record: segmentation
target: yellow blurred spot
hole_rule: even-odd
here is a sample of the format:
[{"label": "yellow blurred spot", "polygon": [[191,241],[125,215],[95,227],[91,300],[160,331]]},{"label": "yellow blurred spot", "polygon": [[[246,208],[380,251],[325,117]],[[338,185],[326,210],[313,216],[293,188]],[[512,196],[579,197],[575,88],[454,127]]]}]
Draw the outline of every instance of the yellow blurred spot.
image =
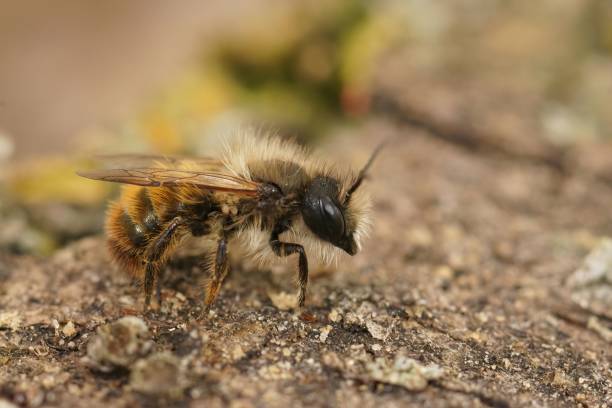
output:
[{"label": "yellow blurred spot", "polygon": [[400,39],[402,34],[405,30],[406,22],[400,20],[401,19],[388,14],[381,14],[379,15],[373,15],[364,20],[362,24],[354,29],[347,37],[343,45],[341,59],[342,64],[341,69],[341,77],[343,82],[358,88],[366,87],[374,70],[375,66],[381,54],[386,50],[393,46],[394,42]]},{"label": "yellow blurred spot", "polygon": [[161,115],[154,114],[149,117],[145,117],[142,124],[145,137],[150,142],[156,152],[175,153],[180,151],[183,146],[180,136],[172,119]]},{"label": "yellow blurred spot", "polygon": [[231,106],[234,99],[235,83],[219,70],[212,67],[203,71],[189,73],[177,83],[161,95],[154,105],[144,112],[137,121],[137,127],[142,130],[139,132],[147,143],[151,145],[151,150],[158,153],[181,153],[189,150],[188,142],[193,132],[197,130],[199,125],[214,117]]},{"label": "yellow blurred spot", "polygon": [[98,182],[82,178],[75,174],[76,170],[81,167],[79,163],[72,162],[61,158],[53,158],[24,163],[10,172],[7,178],[7,187],[17,198],[28,204],[55,202],[60,202],[83,205],[94,205],[104,201],[110,193],[112,187],[110,183]]}]

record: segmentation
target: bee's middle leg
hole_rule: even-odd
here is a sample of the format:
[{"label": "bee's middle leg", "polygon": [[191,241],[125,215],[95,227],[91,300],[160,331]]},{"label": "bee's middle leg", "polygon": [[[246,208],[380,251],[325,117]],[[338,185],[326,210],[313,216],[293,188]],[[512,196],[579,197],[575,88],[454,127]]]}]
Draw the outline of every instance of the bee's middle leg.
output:
[{"label": "bee's middle leg", "polygon": [[214,265],[211,275],[206,285],[205,306],[205,312],[209,310],[211,306],[218,294],[223,281],[227,275],[229,270],[227,243],[226,237],[222,237],[218,242]]},{"label": "bee's middle leg", "polygon": [[159,305],[161,308],[161,270],[163,266],[161,260],[165,258],[166,253],[170,250],[172,241],[179,227],[182,225],[183,221],[181,217],[175,217],[151,244],[147,250],[145,275],[144,280],[145,302],[144,306],[145,312],[149,307],[155,281],[156,285],[156,297]]}]

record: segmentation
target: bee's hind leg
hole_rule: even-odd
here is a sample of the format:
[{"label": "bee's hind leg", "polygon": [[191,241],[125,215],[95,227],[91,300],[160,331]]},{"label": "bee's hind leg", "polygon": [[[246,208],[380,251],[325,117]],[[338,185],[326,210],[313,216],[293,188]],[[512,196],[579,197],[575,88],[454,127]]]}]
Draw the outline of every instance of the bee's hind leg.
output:
[{"label": "bee's hind leg", "polygon": [[228,275],[229,268],[227,242],[226,237],[222,237],[218,242],[213,268],[209,279],[206,285],[206,289],[204,310],[204,314],[208,311],[215,300],[218,294],[224,279]]},{"label": "bee's hind leg", "polygon": [[144,293],[145,291],[144,309],[145,313],[149,308],[151,299],[151,295],[153,290],[153,285],[155,278],[157,274],[156,270],[160,267],[153,262],[147,261],[146,266],[144,278]]},{"label": "bee's hind leg", "polygon": [[157,271],[155,278],[156,294],[156,300],[158,304],[158,305],[161,309],[162,303],[162,284],[164,273],[164,269],[160,267]]},{"label": "bee's hind leg", "polygon": [[156,297],[159,305],[161,308],[161,269],[163,266],[160,260],[164,259],[166,254],[171,248],[171,244],[177,230],[181,226],[183,222],[182,218],[178,216],[171,220],[168,225],[150,245],[147,250],[146,265],[144,280],[145,301],[144,310],[148,310],[153,290],[154,283],[156,283]]}]

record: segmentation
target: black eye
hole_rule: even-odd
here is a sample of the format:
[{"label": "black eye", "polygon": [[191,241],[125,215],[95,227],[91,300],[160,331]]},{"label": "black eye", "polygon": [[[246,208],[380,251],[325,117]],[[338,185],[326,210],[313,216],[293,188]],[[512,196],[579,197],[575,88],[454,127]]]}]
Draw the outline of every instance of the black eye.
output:
[{"label": "black eye", "polygon": [[338,195],[336,182],[327,178],[320,178],[314,180],[312,184],[306,193],[302,210],[302,215],[307,226],[319,237],[336,245],[345,238],[346,228],[343,212],[334,197]]},{"label": "black eye", "polygon": [[344,217],[341,211],[336,204],[329,200],[322,200],[323,211],[324,215],[323,218],[328,231],[329,236],[338,239],[344,236],[345,230],[345,224]]},{"label": "black eye", "polygon": [[345,223],[343,215],[341,211],[335,203],[328,197],[318,197],[317,199],[309,200],[302,211],[305,222],[311,230],[321,238],[334,243],[340,240],[345,235]]}]

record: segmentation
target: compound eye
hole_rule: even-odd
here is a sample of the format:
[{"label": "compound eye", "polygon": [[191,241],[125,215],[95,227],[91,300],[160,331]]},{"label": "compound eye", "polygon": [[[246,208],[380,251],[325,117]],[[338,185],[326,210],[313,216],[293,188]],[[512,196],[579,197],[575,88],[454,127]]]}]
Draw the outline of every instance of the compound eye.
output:
[{"label": "compound eye", "polygon": [[335,244],[341,240],[345,234],[345,222],[343,214],[341,210],[335,202],[329,197],[316,197],[308,200],[302,211],[305,222],[312,231],[321,238]]},{"label": "compound eye", "polygon": [[329,242],[338,247],[344,248],[347,238],[346,226],[343,209],[336,199],[339,195],[338,184],[336,180],[326,177],[319,177],[314,179],[306,191],[304,197],[304,201],[301,210],[304,221],[311,231],[315,233],[318,237]]},{"label": "compound eye", "polygon": [[322,206],[324,222],[326,224],[328,233],[331,240],[336,240],[340,239],[344,236],[345,232],[345,222],[344,217],[341,211],[336,204],[329,200],[322,200]]}]

